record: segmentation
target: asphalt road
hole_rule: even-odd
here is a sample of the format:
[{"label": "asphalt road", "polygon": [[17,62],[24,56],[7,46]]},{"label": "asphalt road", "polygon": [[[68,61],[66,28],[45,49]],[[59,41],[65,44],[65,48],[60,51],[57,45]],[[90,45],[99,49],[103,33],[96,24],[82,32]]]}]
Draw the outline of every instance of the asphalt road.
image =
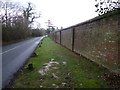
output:
[{"label": "asphalt road", "polygon": [[14,75],[18,70],[25,62],[30,56],[33,52],[43,37],[36,37],[34,38],[33,38],[23,41],[13,44],[5,46],[2,47],[2,53],[0,53],[2,56],[2,87],[4,88],[10,81],[13,77]]}]

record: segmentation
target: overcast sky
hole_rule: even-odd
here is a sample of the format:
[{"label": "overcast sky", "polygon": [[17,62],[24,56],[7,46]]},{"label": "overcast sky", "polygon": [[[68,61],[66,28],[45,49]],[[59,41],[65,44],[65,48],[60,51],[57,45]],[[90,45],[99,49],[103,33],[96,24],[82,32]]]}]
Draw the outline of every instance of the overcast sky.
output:
[{"label": "overcast sky", "polygon": [[96,9],[94,5],[95,5],[95,0],[12,0],[10,1],[15,1],[20,2],[25,5],[25,3],[30,2],[31,2],[35,5],[38,12],[41,12],[41,18],[36,21],[41,23],[41,27],[45,27],[46,25],[45,21],[46,22],[50,19],[53,25],[59,27],[59,28],[61,27],[65,28],[87,20],[95,17],[96,15],[97,17],[97,13],[95,11]]}]

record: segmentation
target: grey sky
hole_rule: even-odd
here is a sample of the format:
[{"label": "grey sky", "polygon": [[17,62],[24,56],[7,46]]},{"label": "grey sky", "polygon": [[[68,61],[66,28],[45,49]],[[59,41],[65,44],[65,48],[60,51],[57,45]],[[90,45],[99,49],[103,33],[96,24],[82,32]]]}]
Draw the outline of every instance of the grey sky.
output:
[{"label": "grey sky", "polygon": [[40,11],[41,13],[41,18],[36,21],[39,22],[40,22],[42,27],[45,27],[46,25],[47,20],[50,19],[53,25],[58,26],[60,29],[60,27],[64,27],[65,28],[87,20],[92,18],[98,15],[97,14],[95,11],[95,9],[96,9],[94,5],[95,5],[95,0],[12,0],[10,1],[15,1],[20,2],[24,5],[27,5],[24,3],[31,2],[35,5],[38,12]]}]

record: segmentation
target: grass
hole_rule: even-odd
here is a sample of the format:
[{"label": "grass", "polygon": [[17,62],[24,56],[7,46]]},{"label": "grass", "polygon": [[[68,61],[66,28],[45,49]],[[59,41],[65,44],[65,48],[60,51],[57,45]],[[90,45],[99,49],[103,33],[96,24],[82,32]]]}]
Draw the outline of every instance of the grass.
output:
[{"label": "grass", "polygon": [[[87,59],[81,56],[79,56],[75,54],[69,50],[57,44],[49,38],[45,38],[42,43],[41,47],[39,47],[36,49],[36,53],[39,55],[36,57],[31,58],[28,62],[24,67],[22,71],[17,77],[15,81],[13,83],[11,87],[18,88],[41,88],[39,87],[48,88],[60,88],[64,87],[77,88],[107,88],[111,87],[107,85],[107,84],[102,78],[103,74],[108,71]],[[42,68],[44,64],[50,61],[52,59],[53,59],[61,64],[55,66],[59,68],[58,69],[54,69],[52,68],[44,75],[39,74],[38,71]],[[27,67],[29,63],[32,63],[34,67],[34,70],[31,71],[25,68]],[[53,73],[60,78],[58,79],[56,79],[52,77],[52,73]],[[62,63],[63,61],[67,63],[64,66]]]}]

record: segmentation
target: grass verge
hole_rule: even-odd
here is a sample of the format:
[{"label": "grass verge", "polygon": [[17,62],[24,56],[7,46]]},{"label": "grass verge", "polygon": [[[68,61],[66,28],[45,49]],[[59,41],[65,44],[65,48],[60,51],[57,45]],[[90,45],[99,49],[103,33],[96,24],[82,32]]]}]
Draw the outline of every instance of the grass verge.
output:
[{"label": "grass verge", "polygon": [[[110,88],[110,86],[108,86],[106,81],[104,80],[103,79],[103,74],[107,72],[108,72],[108,70],[99,66],[98,65],[83,57],[75,54],[67,49],[63,47],[62,47],[54,42],[49,38],[45,38],[42,43],[41,47],[38,47],[35,52],[39,55],[36,57],[31,58],[27,64],[26,64],[21,72],[13,83],[11,87],[18,88],[64,88],[68,87],[73,88]],[[56,68],[51,68],[47,71],[45,75],[41,75],[41,74],[37,72],[46,64],[44,63],[47,63],[52,59],[60,64],[53,66],[58,68],[54,69]],[[27,67],[29,63],[32,63],[34,68],[34,70],[28,70]],[[62,63],[65,62],[65,64]],[[54,77],[56,76],[57,78]]]}]

